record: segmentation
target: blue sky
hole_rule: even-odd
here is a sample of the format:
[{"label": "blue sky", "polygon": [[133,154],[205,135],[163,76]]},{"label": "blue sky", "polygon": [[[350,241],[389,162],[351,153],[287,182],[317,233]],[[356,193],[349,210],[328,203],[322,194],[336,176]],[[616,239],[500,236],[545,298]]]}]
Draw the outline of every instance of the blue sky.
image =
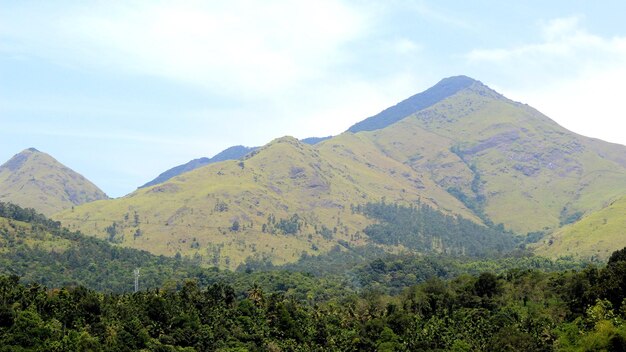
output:
[{"label": "blue sky", "polygon": [[4,1],[0,0],[0,162],[28,147],[38,148],[89,178],[111,196],[123,196],[167,169],[197,157],[211,156],[232,145],[259,146],[279,136],[290,135],[300,138],[339,134],[349,126],[435,84],[443,77],[462,74],[478,79],[512,99],[532,105],[567,128],[585,135],[626,145],[625,122],[626,42],[625,1],[554,1],[309,1]]}]

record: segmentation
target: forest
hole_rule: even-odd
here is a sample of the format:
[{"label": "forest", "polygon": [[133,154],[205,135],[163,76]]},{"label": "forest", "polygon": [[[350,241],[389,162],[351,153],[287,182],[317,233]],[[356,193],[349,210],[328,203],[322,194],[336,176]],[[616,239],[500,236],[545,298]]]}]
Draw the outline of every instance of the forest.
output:
[{"label": "forest", "polygon": [[[375,246],[357,247],[343,244],[320,256],[304,256],[296,263],[278,267],[266,262],[250,260],[235,271],[199,267],[188,259],[155,256],[146,252],[124,248],[71,231],[31,210],[0,202],[0,351],[425,351],[626,351],[626,248],[613,253],[607,263],[583,263],[567,258],[552,260],[534,256],[524,248],[524,242],[497,226],[484,227],[443,215],[426,207],[407,207],[380,202],[354,208],[379,221],[365,230],[372,236],[387,233],[418,234],[412,239],[393,238],[415,248],[415,252],[390,254]],[[132,293],[132,270],[141,267],[140,290]],[[446,237],[445,228],[451,228],[458,237]],[[491,237],[501,236],[501,241],[490,241]]]},{"label": "forest", "polygon": [[624,351],[626,347],[626,307],[624,300],[626,289],[626,249],[614,252],[606,266],[590,266],[584,269],[551,272],[529,269],[512,269],[499,274],[484,272],[478,275],[462,275],[450,280],[435,278],[406,288],[394,295],[369,290],[319,301],[306,297],[290,297],[284,293],[270,292],[253,283],[242,296],[227,283],[220,282],[201,287],[197,280],[185,280],[181,285],[144,290],[133,293],[103,293],[80,286],[50,289],[36,283],[20,284],[18,276],[1,276],[0,281],[0,344],[3,351],[37,350],[46,351],[90,350],[95,351],[362,351],[581,351]]}]

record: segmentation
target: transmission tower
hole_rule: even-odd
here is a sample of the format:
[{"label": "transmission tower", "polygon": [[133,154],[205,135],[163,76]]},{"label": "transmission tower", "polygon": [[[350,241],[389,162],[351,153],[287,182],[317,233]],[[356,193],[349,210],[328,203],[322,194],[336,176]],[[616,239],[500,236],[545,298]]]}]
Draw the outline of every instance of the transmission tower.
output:
[{"label": "transmission tower", "polygon": [[134,292],[138,292],[139,288],[139,282],[140,270],[141,269],[138,268],[134,269]]}]

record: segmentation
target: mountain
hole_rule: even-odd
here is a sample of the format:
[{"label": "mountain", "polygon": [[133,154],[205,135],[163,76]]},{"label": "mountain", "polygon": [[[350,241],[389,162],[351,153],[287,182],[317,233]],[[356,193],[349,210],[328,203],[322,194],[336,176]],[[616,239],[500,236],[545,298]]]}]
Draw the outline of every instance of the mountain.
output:
[{"label": "mountain", "polygon": [[108,198],[105,193],[83,176],[60,163],[49,155],[34,148],[29,148],[12,157],[9,161],[0,166],[0,201],[11,202],[24,207],[30,207],[48,215],[85,203]]},{"label": "mountain", "polygon": [[[279,138],[253,152],[241,161],[232,160],[208,165],[180,175],[162,184],[140,189],[127,196],[113,200],[90,203],[54,216],[72,229],[80,229],[119,244],[171,256],[178,255],[201,258],[204,263],[234,268],[251,256],[258,259],[269,258],[276,264],[297,261],[303,253],[313,254],[326,252],[340,243],[366,244],[362,229],[373,221],[352,211],[351,205],[385,198],[392,202],[412,203],[419,200],[476,219],[458,200],[409,167],[380,153],[372,142],[357,135],[345,134],[320,144],[319,150],[290,137]],[[429,196],[437,197],[437,205]]]},{"label": "mountain", "polygon": [[[357,206],[380,201],[407,205],[424,204],[447,214],[461,216],[478,224],[494,225],[522,234],[529,232],[550,233],[586,214],[590,214],[626,193],[626,147],[581,136],[567,130],[533,108],[506,98],[480,82],[464,76],[446,78],[432,88],[354,126],[349,131],[313,145],[308,145],[290,137],[279,138],[237,160],[231,160],[203,166],[170,179],[166,182],[139,190],[119,199],[90,203],[54,216],[63,223],[120,244],[171,256],[178,254],[197,258],[204,263],[232,267],[249,260],[269,260],[277,264],[294,262],[304,254],[313,255],[324,253],[337,246],[355,246],[373,243],[364,230],[377,221],[353,210]],[[380,245],[387,251],[408,250],[403,241]],[[430,243],[431,250],[449,251],[451,243],[442,243],[441,238]]]},{"label": "mountain", "polygon": [[567,218],[599,209],[607,202],[624,194],[626,190],[626,147],[581,136],[567,130],[533,108],[508,99],[475,80],[471,85],[428,108],[419,111],[383,129],[362,133],[375,142],[383,152],[421,172],[428,174],[435,183],[462,201],[478,215],[518,232],[543,231],[549,232],[558,228]]},{"label": "mountain", "polygon": [[257,148],[253,147],[247,147],[239,145],[230,147],[210,158],[203,157],[203,158],[194,159],[184,164],[172,168],[162,173],[151,181],[139,187],[140,189],[162,183],[172,178],[181,174],[195,169],[209,164],[227,160],[234,160],[239,159]]}]

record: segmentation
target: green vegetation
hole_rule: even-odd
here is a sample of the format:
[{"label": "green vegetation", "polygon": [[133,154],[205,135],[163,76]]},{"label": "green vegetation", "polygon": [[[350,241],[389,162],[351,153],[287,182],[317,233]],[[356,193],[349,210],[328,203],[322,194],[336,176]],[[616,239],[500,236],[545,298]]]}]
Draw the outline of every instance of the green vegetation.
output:
[{"label": "green vegetation", "polygon": [[[142,188],[122,198],[70,206],[96,199],[87,185],[68,181],[68,172],[43,153],[25,150],[5,165],[0,173],[0,195],[12,194],[15,202],[30,201],[28,205],[52,213],[53,209],[66,209],[52,216],[66,226],[122,246],[145,250],[155,254],[196,260],[200,265],[234,269],[249,259],[267,258],[275,265],[294,263],[305,253],[312,256],[326,253],[343,241],[353,247],[365,245],[371,240],[361,231],[373,222],[361,214],[351,212],[350,205],[387,199],[391,203],[406,205],[421,203],[447,214],[457,215],[480,224],[502,223],[505,228],[518,233],[550,233],[581,221],[580,215],[591,214],[623,195],[626,188],[626,148],[571,133],[534,109],[506,98],[479,82],[466,77],[453,77],[397,105],[343,134],[309,145],[290,137],[279,138],[249,153],[240,160],[223,161],[206,165],[199,159],[168,176],[165,182]],[[598,252],[583,254],[605,259],[611,252],[604,247]],[[553,246],[549,255],[570,255],[566,252],[556,253],[560,246]],[[270,227],[266,221],[271,214],[277,221]],[[295,213],[299,217],[297,229],[292,217]],[[235,155],[246,148],[234,148]],[[383,245],[389,253],[397,250]],[[51,203],[65,201],[62,207]]]},{"label": "green vegetation", "polygon": [[395,255],[378,258],[357,266],[348,272],[355,287],[359,287],[364,290],[373,290],[387,294],[395,295],[416,284],[435,279],[452,279],[468,275],[476,276],[484,272],[489,272],[502,275],[512,270],[540,270],[546,272],[552,272],[577,269],[581,269],[586,265],[581,262],[569,259],[561,259],[554,261],[545,258],[532,256],[525,252],[519,251],[500,257],[486,259],[456,258],[441,255],[435,256]]},{"label": "green vegetation", "polygon": [[467,76],[457,76],[444,79],[434,86],[423,92],[415,95],[389,108],[350,127],[347,131],[355,133],[362,131],[371,131],[381,129],[386,127],[421,110],[423,110],[439,102],[463,89],[477,82]]},{"label": "green vegetation", "polygon": [[[599,210],[593,212],[570,224],[546,236],[534,247],[538,254],[555,258],[559,256],[572,256],[586,260],[606,260],[613,250],[626,245],[626,197],[621,197]],[[571,216],[580,216],[575,213]]]},{"label": "green vegetation", "polygon": [[[81,287],[75,287],[49,290],[39,284],[21,285],[17,276],[0,276],[0,350],[23,350],[59,351],[78,350],[129,351],[133,350],[206,351],[306,350],[311,351],[339,350],[418,351],[565,351],[596,350],[619,351],[626,349],[626,264],[626,249],[613,254],[605,268],[589,267],[581,271],[562,271],[550,273],[529,269],[512,269],[498,275],[490,272],[461,276],[451,280],[432,279],[405,289],[395,296],[371,290],[312,302],[309,297],[296,298],[264,289],[256,284],[250,285],[244,295],[238,295],[233,287],[223,282],[211,284],[203,288],[197,281],[189,280],[178,285],[124,294],[104,294]],[[371,266],[375,271],[385,262],[375,262]]]},{"label": "green vegetation", "polygon": [[[154,254],[175,257],[179,252],[182,257],[199,259],[199,264],[206,267],[215,265],[233,270],[250,258],[268,258],[275,266],[297,261],[304,252],[312,256],[327,252],[342,241],[358,247],[366,243],[362,231],[371,221],[362,215],[352,213],[350,205],[377,200],[393,194],[403,194],[398,202],[406,204],[418,201],[422,188],[438,195],[439,203],[466,215],[470,220],[474,216],[444,190],[438,190],[433,182],[425,180],[420,190],[414,188],[415,180],[420,177],[406,165],[382,155],[373,143],[353,135],[346,134],[320,143],[314,147],[287,137],[278,139],[248,155],[243,169],[233,160],[205,166],[171,179],[165,183],[140,189],[125,197],[103,202],[94,202],[54,215],[55,219],[74,230],[103,239],[112,240],[115,244],[149,251]],[[235,220],[239,224],[238,231],[232,231]],[[141,228],[142,236],[133,236]],[[133,221],[134,213],[139,221]]]},{"label": "green vegetation", "polygon": [[[308,145],[290,137],[280,138],[238,160],[208,164],[121,198],[72,206],[53,216],[70,229],[31,210],[0,202],[0,343],[0,351],[28,350],[287,351],[562,351],[626,351],[626,247],[624,232],[626,215],[626,166],[624,148],[574,135],[531,108],[509,100],[475,80],[445,96],[435,94],[419,108],[402,117],[415,101],[410,99],[370,121],[371,126]],[[78,203],[94,199],[85,196],[83,185],[61,190],[57,187],[70,174],[45,154],[29,149],[0,167],[0,186],[32,200],[33,194]],[[140,268],[140,292],[131,293],[134,269]],[[44,203],[35,205],[49,210],[60,204]]]},{"label": "green vegetation", "polygon": [[[563,221],[574,220],[568,216],[582,212],[587,213],[600,209],[609,201],[622,195],[626,189],[626,165],[623,156],[626,150],[623,146],[597,141],[577,135],[563,128],[531,107],[509,100],[483,85],[478,83],[458,92],[442,101],[375,132],[362,133],[376,142],[380,149],[393,158],[409,164],[415,170],[434,181],[443,189],[449,191],[475,213],[496,223],[503,223],[507,228],[519,233],[556,230]],[[565,217],[560,216],[565,206],[567,210]]]},{"label": "green vegetation", "polygon": [[381,248],[373,245],[363,246],[351,246],[345,241],[326,253],[312,256],[305,253],[297,262],[282,266],[275,266],[265,257],[250,258],[239,266],[238,272],[223,271],[216,268],[203,269],[194,258],[156,256],[144,251],[114,246],[106,241],[69,231],[35,211],[0,202],[0,273],[20,276],[24,282],[34,282],[51,287],[74,286],[79,285],[105,292],[124,292],[132,289],[132,273],[135,268],[141,268],[140,288],[155,288],[188,278],[197,280],[203,286],[222,281],[231,283],[239,295],[255,282],[266,290],[285,293],[289,297],[296,298],[339,297],[362,290],[377,289],[392,293],[419,282],[434,278],[452,278],[465,274],[475,274],[482,271],[503,272],[514,267],[540,269],[550,271],[580,267],[578,262],[564,260],[552,261],[522,252],[504,257],[475,259],[469,258],[453,258],[441,255],[418,255],[412,254],[390,255]]},{"label": "green vegetation", "polygon": [[[0,274],[20,276],[23,282],[45,285],[49,287],[82,286],[104,292],[127,292],[133,289],[133,269],[140,268],[140,288],[145,289],[153,289],[179,283],[188,278],[193,278],[204,286],[219,282],[229,282],[240,296],[255,282],[266,290],[283,293],[289,297],[327,297],[331,295],[342,296],[345,283],[342,278],[314,279],[310,274],[276,269],[271,272],[236,273],[215,268],[202,269],[195,260],[191,259],[156,256],[144,251],[114,246],[107,242],[62,228],[59,222],[51,220],[31,209],[27,209],[8,203],[0,203]],[[345,293],[353,292],[349,288]]]},{"label": "green vegetation", "polygon": [[27,282],[34,282],[53,287],[81,285],[102,291],[122,292],[132,289],[132,272],[134,268],[141,268],[141,279],[142,287],[159,287],[169,280],[178,280],[195,275],[192,263],[179,261],[173,258],[159,257],[146,252],[127,248],[115,247],[104,241],[62,228],[59,222],[50,220],[31,209],[26,209],[7,203],[0,203],[0,273],[17,275]]},{"label": "green vegetation", "polygon": [[468,168],[472,173],[473,176],[470,184],[471,196],[469,196],[463,192],[460,188],[453,186],[447,188],[448,192],[464,204],[467,208],[471,210],[486,224],[491,225],[491,221],[485,213],[485,204],[486,198],[482,193],[482,181],[480,175],[480,173],[475,164],[469,163],[465,158],[463,152],[459,146],[455,145],[450,148],[450,151],[456,155]]},{"label": "green vegetation", "polygon": [[[298,350],[459,351],[568,351],[591,350],[622,351],[626,345],[626,248],[612,253],[606,265],[599,267],[565,259],[555,261],[533,256],[521,248],[497,257],[476,258],[409,254],[389,255],[376,246],[352,247],[346,242],[319,256],[304,255],[297,263],[278,268],[266,260],[250,261],[237,272],[203,269],[190,260],[154,256],[146,252],[113,246],[106,241],[71,232],[31,209],[0,202],[0,268],[5,275],[0,277],[0,351],[55,351],[78,350],[109,351],[152,350],[175,351],[261,351]],[[494,230],[469,222],[467,226],[428,207],[408,207],[378,203],[355,208],[383,220],[382,224],[416,225],[410,219],[416,218],[433,229],[438,221],[455,231],[476,226],[484,231]],[[141,266],[140,292],[131,293],[132,270]]]},{"label": "green vegetation", "polygon": [[166,182],[168,180],[181,174],[209,164],[227,160],[236,160],[255,150],[255,146],[251,148],[239,145],[230,147],[210,158],[203,157],[203,158],[194,159],[184,164],[177,166],[165,171],[154,179],[139,187],[142,188],[151,186]]},{"label": "green vegetation", "polygon": [[354,210],[376,220],[380,221],[380,223],[370,225],[364,229],[364,233],[368,235],[370,239],[377,243],[392,245],[402,245],[407,248],[421,253],[430,252],[472,256],[481,256],[511,251],[520,240],[510,232],[505,232],[501,225],[487,227],[459,217],[447,216],[427,205],[420,204],[408,207],[380,202],[354,207]]},{"label": "green vegetation", "polygon": [[[149,251],[160,256],[195,258],[203,265],[234,269],[249,259],[267,258],[274,265],[294,263],[305,253],[313,257],[328,252],[342,241],[352,246],[362,246],[371,240],[362,231],[373,222],[358,212],[352,212],[350,206],[386,199],[391,203],[408,206],[420,202],[446,214],[453,214],[493,228],[492,222],[518,233],[539,232],[549,233],[582,214],[588,214],[605,206],[606,202],[621,196],[626,188],[626,164],[622,157],[626,151],[625,147],[592,140],[569,132],[532,108],[512,101],[476,81],[442,97],[376,130],[341,134],[312,146],[290,137],[279,138],[247,155],[243,161],[226,161],[203,166],[172,178],[164,183],[140,189],[123,198],[85,204],[55,215],[56,219],[73,229],[125,246]],[[387,251],[394,252],[393,241],[379,240]],[[419,245],[415,242],[407,248],[438,247],[436,242]],[[461,247],[444,242],[444,247],[462,252]],[[139,223],[125,216],[138,213]],[[606,258],[610,252],[599,253],[599,258]],[[143,236],[134,236],[139,228]],[[272,215],[275,223],[267,222]]]}]

